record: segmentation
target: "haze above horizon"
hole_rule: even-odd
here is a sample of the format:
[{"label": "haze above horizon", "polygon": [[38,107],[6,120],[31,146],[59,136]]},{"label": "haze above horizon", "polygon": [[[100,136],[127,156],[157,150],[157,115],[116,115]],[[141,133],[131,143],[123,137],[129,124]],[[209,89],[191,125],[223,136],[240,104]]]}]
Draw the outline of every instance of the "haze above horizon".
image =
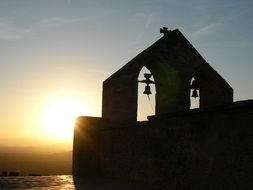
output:
[{"label": "haze above horizon", "polygon": [[77,115],[101,116],[102,82],[113,73],[138,54],[160,38],[159,28],[166,26],[171,30],[178,28],[206,60],[233,88],[235,101],[253,98],[252,72],[253,68],[253,20],[253,1],[247,0],[238,1],[232,0],[194,0],[190,1],[164,0],[155,0],[124,1],[109,0],[105,2],[100,0],[40,0],[36,1],[30,0],[0,1],[0,86],[2,95],[0,101],[0,129],[2,144],[13,145],[23,145],[46,144],[64,142],[72,143],[72,123]]}]

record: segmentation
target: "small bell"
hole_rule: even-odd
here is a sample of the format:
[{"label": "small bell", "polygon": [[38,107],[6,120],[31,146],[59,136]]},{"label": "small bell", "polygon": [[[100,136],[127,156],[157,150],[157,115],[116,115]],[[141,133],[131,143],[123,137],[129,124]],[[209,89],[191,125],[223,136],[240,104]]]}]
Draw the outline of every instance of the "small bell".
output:
[{"label": "small bell", "polygon": [[192,96],[194,98],[200,97],[198,95],[198,93],[196,89],[193,89]]},{"label": "small bell", "polygon": [[148,94],[146,95],[152,94],[150,88],[151,87],[147,85],[146,84],[145,89],[143,93],[144,94]]}]

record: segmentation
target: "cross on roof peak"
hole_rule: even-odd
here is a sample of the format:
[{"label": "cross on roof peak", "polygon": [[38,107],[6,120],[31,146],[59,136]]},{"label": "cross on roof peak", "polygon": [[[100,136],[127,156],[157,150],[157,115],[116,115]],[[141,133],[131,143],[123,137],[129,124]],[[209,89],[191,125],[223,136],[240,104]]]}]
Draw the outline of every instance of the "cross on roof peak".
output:
[{"label": "cross on roof peak", "polygon": [[164,33],[162,34],[165,35],[170,31],[168,31],[168,27],[162,27],[164,28],[160,28],[160,33]]}]

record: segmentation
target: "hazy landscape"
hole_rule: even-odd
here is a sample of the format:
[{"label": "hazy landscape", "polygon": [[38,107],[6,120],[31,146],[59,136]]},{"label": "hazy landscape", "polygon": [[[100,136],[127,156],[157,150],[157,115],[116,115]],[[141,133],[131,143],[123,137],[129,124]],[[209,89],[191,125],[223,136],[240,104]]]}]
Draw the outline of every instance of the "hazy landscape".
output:
[{"label": "hazy landscape", "polygon": [[0,146],[0,174],[3,171],[15,171],[20,173],[20,175],[36,174],[47,175],[56,175],[60,174],[63,175],[67,175],[71,174],[72,160],[72,152],[70,148],[60,144],[58,145],[32,146],[28,147],[17,146],[13,147],[5,146]]}]

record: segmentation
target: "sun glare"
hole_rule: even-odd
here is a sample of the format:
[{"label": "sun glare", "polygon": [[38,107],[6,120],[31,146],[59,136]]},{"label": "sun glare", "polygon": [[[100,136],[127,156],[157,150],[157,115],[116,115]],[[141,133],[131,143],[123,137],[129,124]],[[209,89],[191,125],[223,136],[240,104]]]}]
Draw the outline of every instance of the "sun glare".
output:
[{"label": "sun glare", "polygon": [[81,103],[73,99],[64,97],[66,98],[59,98],[53,102],[48,105],[45,110],[42,118],[43,128],[43,130],[46,134],[46,136],[51,138],[58,139],[67,140],[73,137],[73,131],[74,121],[76,117],[81,115],[85,115],[87,112],[84,107],[81,106]]}]

